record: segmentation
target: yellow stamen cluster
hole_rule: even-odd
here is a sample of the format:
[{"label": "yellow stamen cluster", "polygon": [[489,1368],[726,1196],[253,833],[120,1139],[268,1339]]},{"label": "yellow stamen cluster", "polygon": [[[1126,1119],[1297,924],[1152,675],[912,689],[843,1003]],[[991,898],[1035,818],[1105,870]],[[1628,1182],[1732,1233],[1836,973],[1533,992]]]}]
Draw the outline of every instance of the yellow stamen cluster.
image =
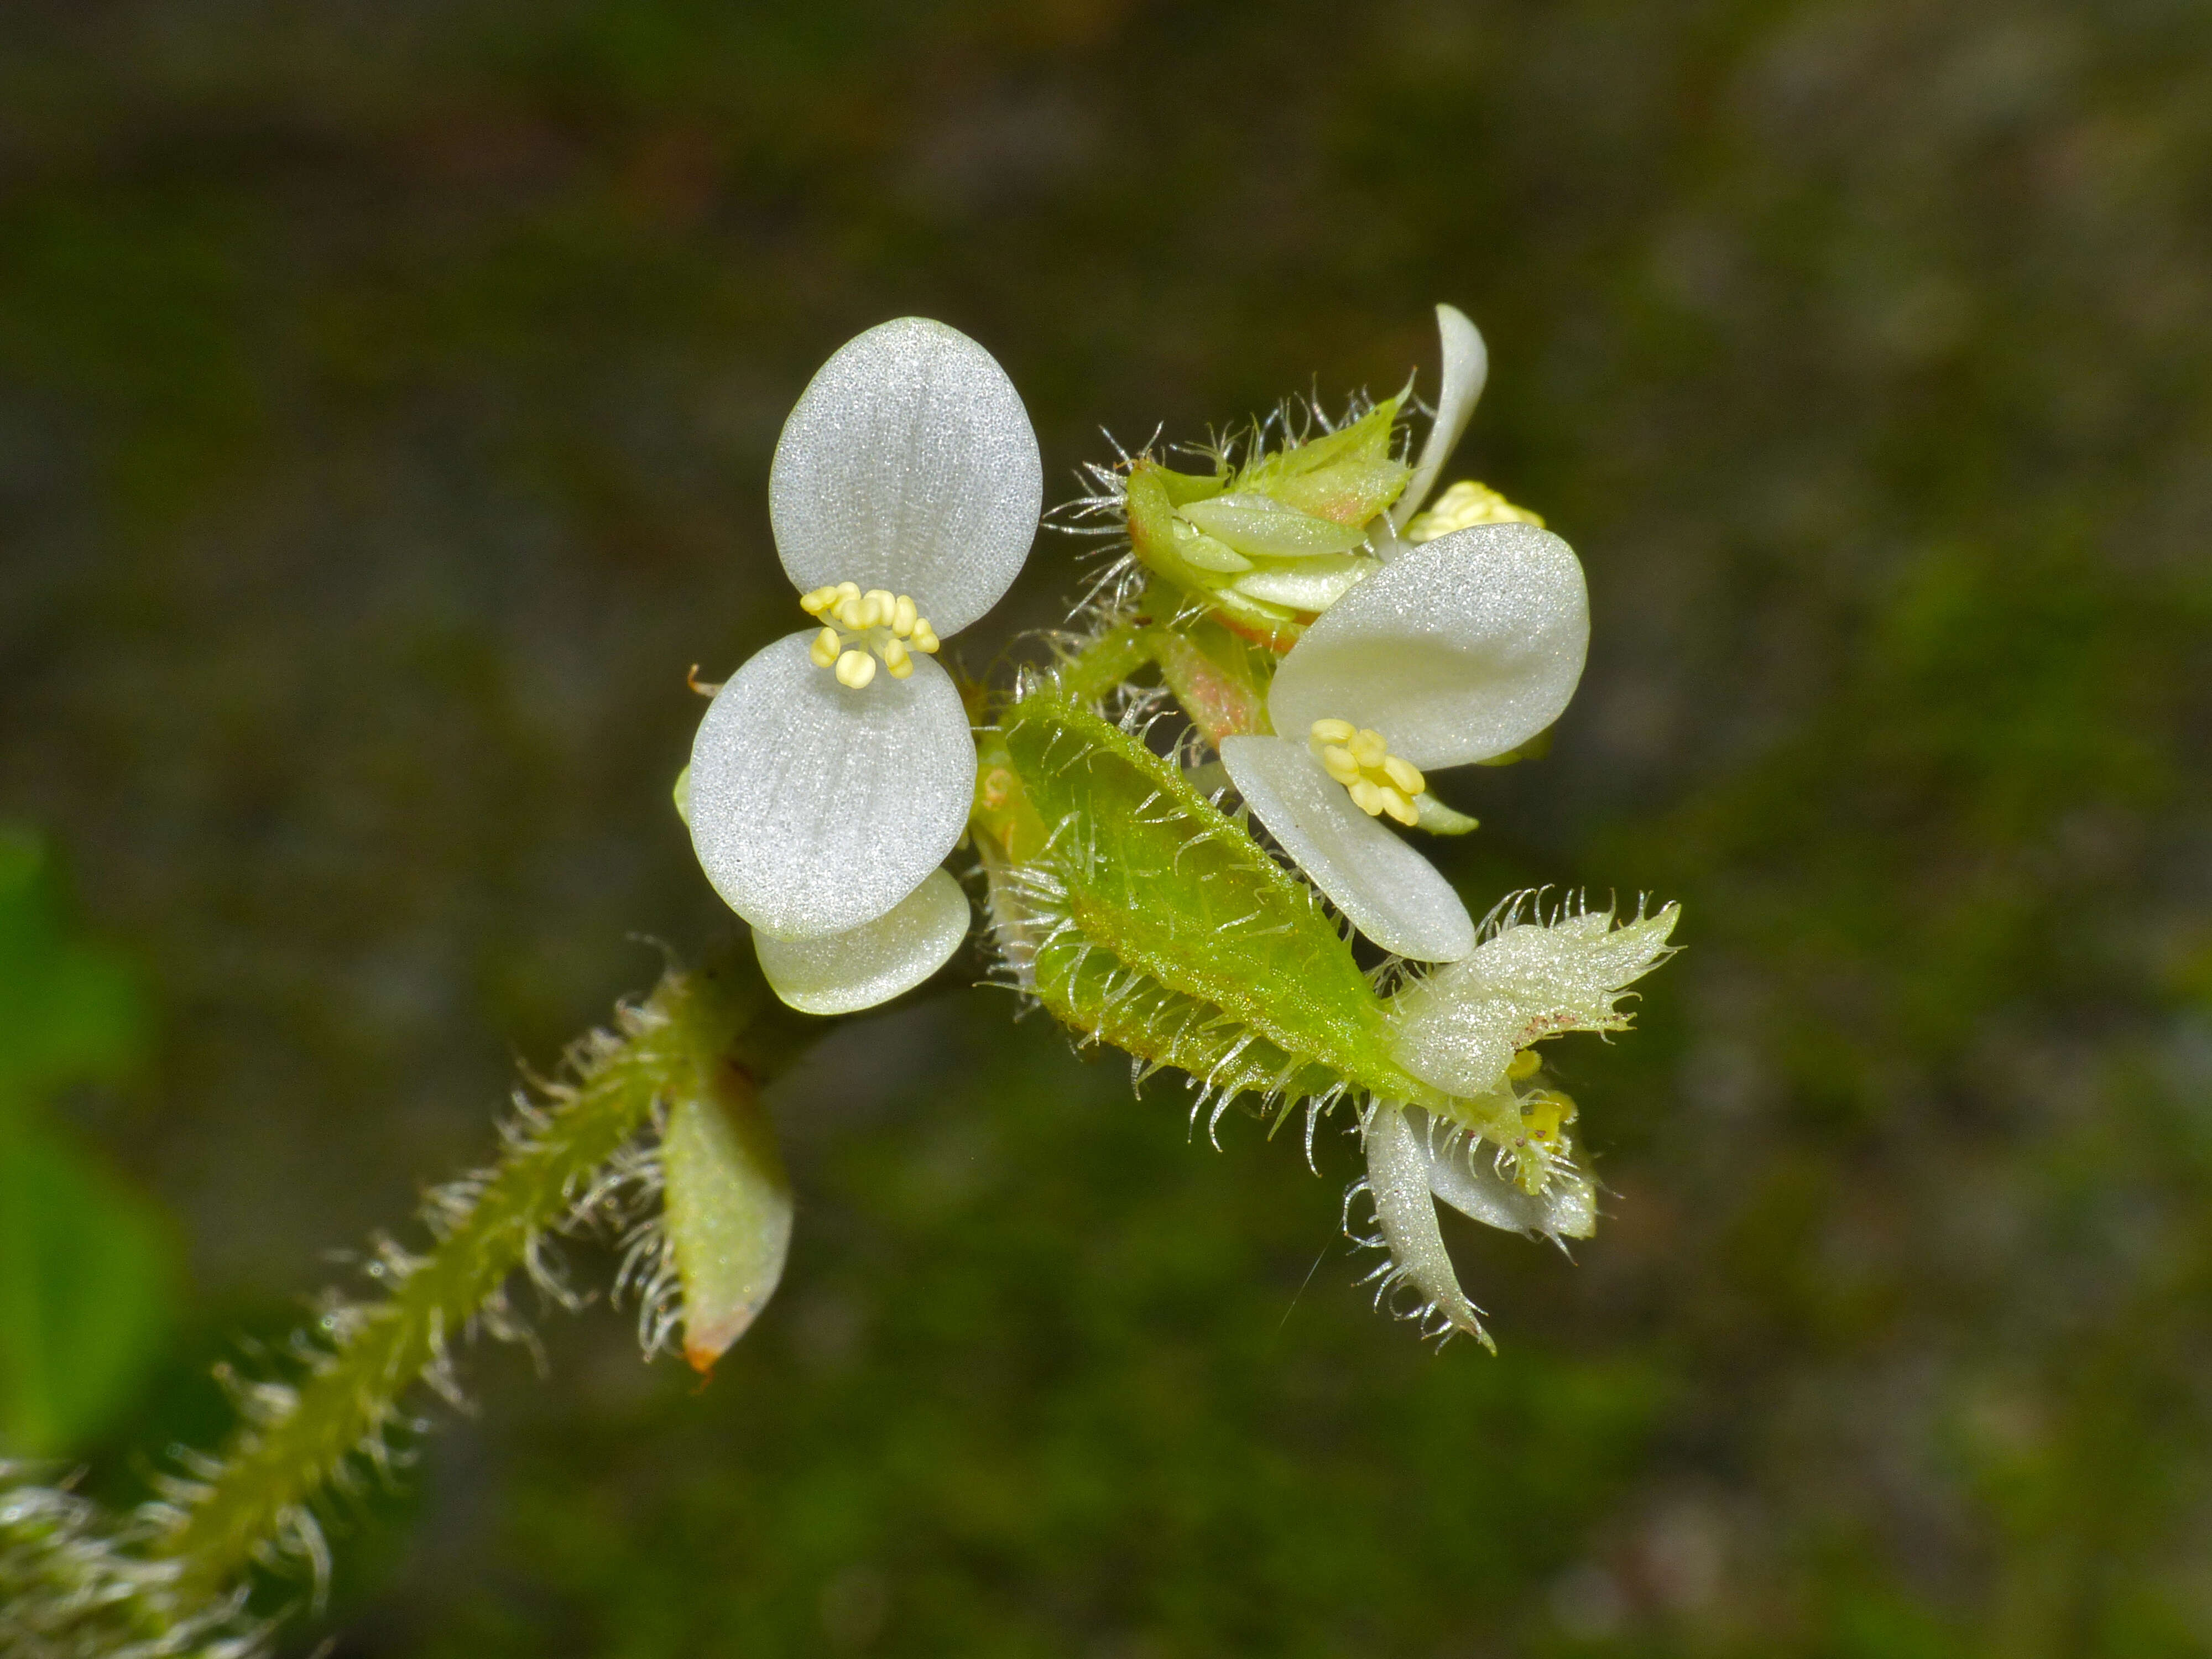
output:
[{"label": "yellow stamen cluster", "polygon": [[1426,789],[1424,775],[1407,761],[1390,754],[1383,735],[1370,728],[1355,728],[1349,721],[1323,719],[1312,723],[1309,746],[1330,777],[1346,787],[1354,803],[1371,817],[1387,814],[1403,825],[1413,825],[1419,816],[1413,800]]},{"label": "yellow stamen cluster", "polygon": [[910,597],[880,589],[862,591],[856,583],[849,581],[818,588],[801,597],[801,609],[826,623],[810,651],[817,666],[833,667],[838,682],[855,690],[867,686],[874,678],[878,658],[893,678],[903,680],[915,672],[910,651],[934,655],[941,647],[938,636]]},{"label": "yellow stamen cluster", "polygon": [[1462,529],[1489,523],[1524,522],[1542,527],[1547,522],[1540,514],[1513,503],[1498,492],[1475,481],[1465,480],[1454,483],[1405,526],[1404,539],[1418,545]]}]

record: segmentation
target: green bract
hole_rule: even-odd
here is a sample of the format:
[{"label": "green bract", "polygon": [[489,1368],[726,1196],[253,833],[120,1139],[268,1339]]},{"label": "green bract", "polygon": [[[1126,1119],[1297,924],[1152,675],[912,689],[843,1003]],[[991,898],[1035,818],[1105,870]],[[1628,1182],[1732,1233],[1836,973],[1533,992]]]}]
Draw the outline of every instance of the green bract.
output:
[{"label": "green bract", "polygon": [[1269,858],[1241,823],[1197,794],[1175,766],[1094,713],[1047,691],[1016,702],[1003,720],[1004,749],[1044,835],[1033,849],[1014,848],[998,872],[993,901],[1002,927],[1017,927],[1028,943],[1018,967],[1027,988],[1066,1025],[1131,1053],[1146,1073],[1169,1066],[1189,1073],[1218,1109],[1244,1093],[1255,1110],[1304,1098],[1328,1104],[1349,1093],[1387,1095],[1462,1119],[1468,1105],[1422,1082],[1395,1060],[1387,1009],[1313,890]]}]

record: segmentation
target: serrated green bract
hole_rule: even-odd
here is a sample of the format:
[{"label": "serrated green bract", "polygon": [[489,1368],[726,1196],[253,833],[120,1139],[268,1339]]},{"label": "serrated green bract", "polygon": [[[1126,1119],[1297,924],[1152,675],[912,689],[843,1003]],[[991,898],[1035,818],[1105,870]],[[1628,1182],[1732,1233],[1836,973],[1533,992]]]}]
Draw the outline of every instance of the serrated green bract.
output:
[{"label": "serrated green bract", "polygon": [[1218,1103],[1249,1093],[1255,1107],[1364,1092],[1445,1108],[1444,1099],[1394,1061],[1382,1006],[1346,940],[1311,891],[1269,858],[1241,825],[1196,793],[1171,763],[1091,711],[1044,691],[1014,703],[1004,719],[1003,742],[1030,805],[1049,830],[1042,852],[1009,870],[994,902],[1023,907],[1030,951],[1022,973],[1027,987],[1066,1024],[1132,1053],[1146,1070],[1172,1066],[1192,1073]]}]

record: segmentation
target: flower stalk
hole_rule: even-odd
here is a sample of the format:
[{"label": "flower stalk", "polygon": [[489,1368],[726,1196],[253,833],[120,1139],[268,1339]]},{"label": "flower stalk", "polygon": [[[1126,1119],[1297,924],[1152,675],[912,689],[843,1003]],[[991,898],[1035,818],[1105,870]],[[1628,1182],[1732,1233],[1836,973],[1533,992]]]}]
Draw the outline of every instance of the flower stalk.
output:
[{"label": "flower stalk", "polygon": [[822,1026],[786,1012],[750,972],[727,966],[669,974],[644,1001],[621,1009],[612,1030],[595,1031],[570,1050],[567,1078],[540,1085],[538,1102],[519,1099],[497,1164],[431,1193],[422,1215],[435,1243],[418,1255],[382,1241],[367,1269],[389,1292],[366,1304],[330,1299],[307,1334],[307,1376],[296,1385],[270,1381],[238,1389],[246,1421],[222,1457],[200,1462],[156,1507],[149,1554],[178,1564],[183,1587],[210,1595],[243,1578],[251,1567],[303,1558],[319,1572],[325,1563],[312,1505],[358,1463],[383,1466],[407,1395],[419,1381],[450,1400],[459,1399],[452,1351],[473,1333],[526,1341],[527,1328],[512,1304],[515,1275],[526,1274],[557,1305],[581,1305],[550,1249],[555,1238],[629,1223],[641,1186],[657,1185],[635,1152],[658,1113],[718,1089],[758,1085]]}]

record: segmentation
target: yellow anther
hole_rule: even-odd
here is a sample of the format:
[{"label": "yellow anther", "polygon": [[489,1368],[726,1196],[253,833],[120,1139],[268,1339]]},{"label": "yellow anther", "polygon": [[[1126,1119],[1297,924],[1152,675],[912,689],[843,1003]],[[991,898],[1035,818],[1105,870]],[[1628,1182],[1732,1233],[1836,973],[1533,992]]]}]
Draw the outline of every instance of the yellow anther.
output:
[{"label": "yellow anther", "polygon": [[1324,769],[1334,781],[1348,787],[1361,780],[1360,768],[1349,750],[1339,745],[1330,745],[1323,750],[1320,757]]},{"label": "yellow anther", "polygon": [[1507,1066],[1505,1075],[1510,1079],[1518,1081],[1532,1076],[1540,1068],[1542,1062],[1540,1055],[1533,1048],[1517,1051]]},{"label": "yellow anther", "polygon": [[1382,763],[1382,769],[1393,785],[1409,799],[1424,792],[1425,785],[1424,775],[1408,763],[1395,756],[1386,756]]},{"label": "yellow anther", "polygon": [[1473,480],[1456,482],[1437,497],[1427,511],[1417,514],[1404,529],[1405,539],[1417,544],[1480,524],[1520,521],[1542,526],[1546,520],[1536,513],[1517,506],[1496,491]]},{"label": "yellow anther", "polygon": [[1358,728],[1343,720],[1326,719],[1311,723],[1308,746],[1329,777],[1346,788],[1353,803],[1371,817],[1387,815],[1402,825],[1415,826],[1420,816],[1415,799],[1426,789],[1424,775],[1408,762],[1390,754],[1384,735],[1371,728]]},{"label": "yellow anther", "polygon": [[823,617],[826,624],[810,647],[810,657],[817,665],[834,668],[839,682],[857,690],[872,682],[878,663],[896,680],[909,678],[915,671],[912,652],[933,654],[940,648],[938,636],[911,597],[879,588],[865,591],[848,581],[819,587],[801,596],[800,605],[808,614]]}]

